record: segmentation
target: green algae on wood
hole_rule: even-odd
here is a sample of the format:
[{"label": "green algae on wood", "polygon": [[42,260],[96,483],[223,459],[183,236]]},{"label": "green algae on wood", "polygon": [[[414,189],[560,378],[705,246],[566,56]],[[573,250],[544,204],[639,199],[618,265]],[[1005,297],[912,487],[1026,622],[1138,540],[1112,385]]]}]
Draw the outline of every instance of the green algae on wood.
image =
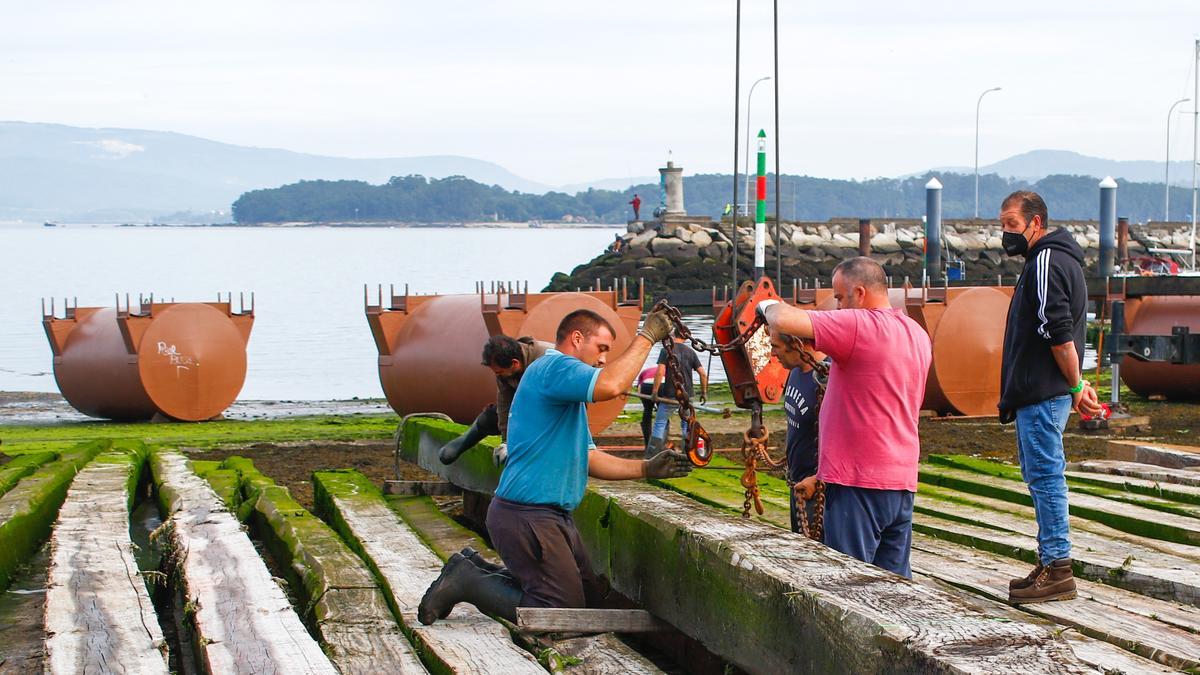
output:
[{"label": "green algae on wood", "polygon": [[32,473],[39,467],[57,458],[57,453],[41,451],[28,453],[15,456],[12,460],[0,467],[0,496],[8,492],[22,478]]},{"label": "green algae on wood", "polygon": [[7,588],[17,567],[34,554],[49,535],[55,518],[71,483],[78,471],[98,454],[112,445],[108,442],[94,441],[81,444],[63,452],[59,458],[42,466],[24,478],[0,498],[0,591]]}]

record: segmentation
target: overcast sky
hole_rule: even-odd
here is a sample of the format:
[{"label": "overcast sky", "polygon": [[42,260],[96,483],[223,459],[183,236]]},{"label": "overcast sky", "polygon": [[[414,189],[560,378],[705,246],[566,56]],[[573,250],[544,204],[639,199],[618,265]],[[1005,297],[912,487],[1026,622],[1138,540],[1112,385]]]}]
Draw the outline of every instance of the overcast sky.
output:
[{"label": "overcast sky", "polygon": [[[232,143],[342,156],[370,157],[457,154],[494,161],[527,178],[549,184],[652,174],[670,151],[688,173],[729,172],[732,158],[734,0],[458,1],[155,0],[36,2],[4,1],[0,33],[0,119],[175,131]],[[1059,148],[1112,159],[1163,159],[1168,106],[1192,92],[1192,43],[1200,27],[1200,0],[975,2],[968,0],[801,2],[780,2],[782,171],[837,178],[891,176],[936,166],[972,164],[976,98],[985,88],[1002,86],[983,101],[980,164],[1036,148]],[[742,107],[751,80],[772,73],[770,1],[743,0]],[[770,129],[772,91],[765,82],[755,95],[752,124]],[[1172,158],[1191,156],[1191,116],[1174,125]]]}]

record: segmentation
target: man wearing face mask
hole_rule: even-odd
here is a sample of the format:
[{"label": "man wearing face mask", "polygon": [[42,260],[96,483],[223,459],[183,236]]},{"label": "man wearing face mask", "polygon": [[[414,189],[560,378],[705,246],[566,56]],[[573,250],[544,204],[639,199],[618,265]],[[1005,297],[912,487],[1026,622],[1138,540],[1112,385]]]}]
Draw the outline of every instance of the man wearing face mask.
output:
[{"label": "man wearing face mask", "polygon": [[[763,300],[756,309],[766,320],[772,335],[783,333],[812,341],[814,349],[832,358],[828,384],[819,415],[819,452],[816,478],[825,483],[824,543],[832,548],[911,579],[910,561],[913,507],[920,449],[917,425],[931,359],[931,344],[927,333],[903,311],[891,308],[884,269],[868,256],[845,260],[834,269],[832,284],[839,309],[835,311],[807,311],[772,300]],[[808,478],[795,486],[804,499],[811,499],[817,481]]]},{"label": "man wearing face mask", "polygon": [[1024,255],[1026,261],[1011,300],[1007,318],[1002,361],[999,412],[1001,423],[1015,422],[1019,463],[1033,502],[1038,528],[1039,562],[1026,578],[1010,580],[1009,602],[1028,603],[1074,598],[1077,593],[1071,565],[1063,435],[1071,409],[1093,415],[1101,410],[1095,392],[1082,376],[1081,365],[1086,329],[1087,290],[1082,268],[1083,252],[1069,232],[1059,229],[1049,231],[1047,208],[1042,198],[1032,191],[1015,191],[1003,201],[1000,216],[1003,249],[1010,256]]}]

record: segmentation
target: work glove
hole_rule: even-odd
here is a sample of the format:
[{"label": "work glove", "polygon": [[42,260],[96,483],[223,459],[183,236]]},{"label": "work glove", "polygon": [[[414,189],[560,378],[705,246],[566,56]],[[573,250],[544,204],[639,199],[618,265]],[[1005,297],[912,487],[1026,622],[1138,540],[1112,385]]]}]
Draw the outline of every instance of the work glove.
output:
[{"label": "work glove", "polygon": [[643,322],[642,328],[638,331],[638,335],[645,337],[653,343],[662,341],[670,337],[673,331],[673,325],[665,311],[660,310],[649,313]]},{"label": "work glove", "polygon": [[692,470],[693,465],[686,455],[672,450],[665,450],[644,461],[645,477],[651,479],[677,478],[685,476]]},{"label": "work glove", "polygon": [[759,302],[756,306],[756,315],[762,319],[765,323],[767,318],[766,313],[767,308],[780,302],[778,299],[766,299]]},{"label": "work glove", "polygon": [[503,467],[506,463],[508,451],[506,443],[501,443],[493,449],[492,456],[493,462],[496,467]]}]

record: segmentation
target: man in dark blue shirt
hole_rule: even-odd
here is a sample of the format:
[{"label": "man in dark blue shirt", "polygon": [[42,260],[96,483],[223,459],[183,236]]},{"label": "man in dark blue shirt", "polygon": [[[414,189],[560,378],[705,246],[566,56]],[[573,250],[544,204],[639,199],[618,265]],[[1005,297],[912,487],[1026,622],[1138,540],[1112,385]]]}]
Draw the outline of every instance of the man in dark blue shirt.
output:
[{"label": "man in dark blue shirt", "polygon": [[[787,419],[786,445],[789,483],[795,485],[815,475],[817,470],[817,393],[818,385],[816,374],[788,339],[777,333],[771,335],[772,353],[782,366],[791,369],[785,387],[783,401]],[[793,532],[801,532],[796,496],[794,490],[790,495],[791,528]],[[807,518],[811,522],[813,515],[813,501],[806,501]],[[816,361],[822,361],[826,358],[824,354],[808,349]]]}]

